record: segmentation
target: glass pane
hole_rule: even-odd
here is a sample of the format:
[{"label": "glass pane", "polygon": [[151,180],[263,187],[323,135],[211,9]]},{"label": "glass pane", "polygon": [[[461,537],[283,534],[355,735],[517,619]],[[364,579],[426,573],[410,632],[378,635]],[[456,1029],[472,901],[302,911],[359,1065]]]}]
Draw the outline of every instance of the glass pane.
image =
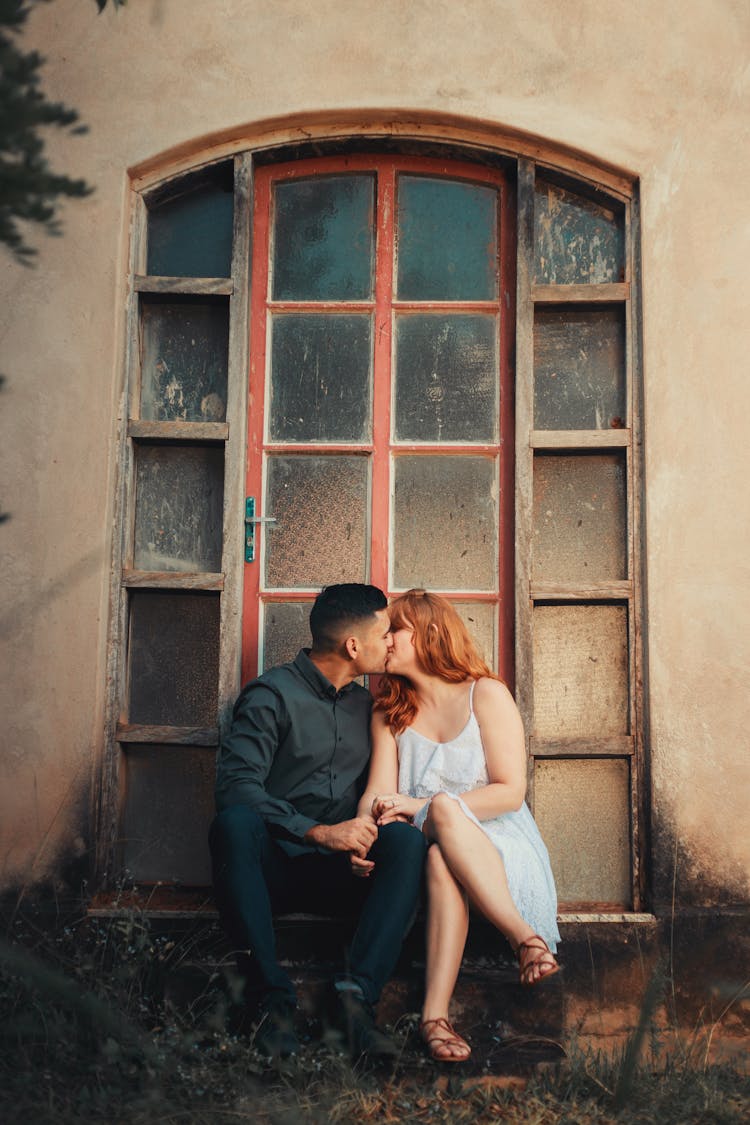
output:
[{"label": "glass pane", "polygon": [[559,900],[563,903],[629,907],[631,900],[630,875],[629,772],[627,760],[536,761],[534,767],[534,815],[549,852]]},{"label": "glass pane", "polygon": [[534,338],[534,424],[537,429],[597,429],[622,428],[626,425],[624,323],[622,310],[614,308],[592,309],[562,309],[538,308],[535,315]]},{"label": "glass pane", "polygon": [[273,456],[268,459],[267,499],[264,511],[277,520],[266,527],[266,585],[275,588],[296,587],[317,589],[328,584],[349,581],[367,581],[367,521],[369,482],[369,458],[353,456]]},{"label": "glass pane", "polygon": [[130,745],[125,753],[125,801],[120,831],[123,863],[132,879],[148,882],[180,882],[192,885],[211,885],[207,833],[214,814],[215,749],[201,748]]},{"label": "glass pane", "polygon": [[394,585],[398,588],[420,587],[448,590],[494,590],[497,586],[497,484],[495,459],[475,456],[406,456],[396,458],[394,468],[393,561]]},{"label": "glass pane", "polygon": [[309,617],[313,601],[287,603],[266,603],[264,607],[263,652],[263,670],[294,659],[300,648],[310,646],[311,640],[309,625]]},{"label": "glass pane", "polygon": [[208,181],[204,173],[201,181],[192,176],[171,189],[169,198],[148,205],[148,231],[147,273],[152,275],[200,277],[230,277],[231,271],[233,213],[233,166],[229,163],[213,171]]},{"label": "glass pane", "polygon": [[457,602],[452,603],[467,627],[482,657],[491,668],[496,668],[496,630],[498,610],[496,605],[485,603]]},{"label": "glass pane", "polygon": [[141,381],[141,418],[148,420],[191,421],[224,421],[226,416],[228,349],[228,306],[226,302],[214,303],[185,299],[167,302],[142,299],[141,314]]},{"label": "glass pane", "polygon": [[498,290],[497,188],[443,179],[400,176],[398,192],[398,299],[403,300],[495,300]]},{"label": "glass pane", "polygon": [[628,733],[628,644],[626,607],[617,605],[537,605],[533,612],[533,656],[534,734],[540,737],[559,738],[619,735]]},{"label": "glass pane", "polygon": [[219,595],[146,591],[132,591],[130,597],[129,687],[128,722],[138,724],[212,727],[217,724],[219,635]]},{"label": "glass pane", "polygon": [[134,565],[137,570],[156,571],[219,572],[221,568],[223,504],[223,448],[212,446],[187,447],[139,445],[136,449],[136,504]]},{"label": "glass pane", "polygon": [[541,284],[608,283],[624,280],[624,232],[622,211],[596,203],[549,183],[538,180],[535,191],[535,281]]},{"label": "glass pane", "polygon": [[627,575],[626,550],[626,474],[623,454],[597,454],[575,455],[537,455],[534,460],[533,579],[537,581],[582,582],[625,579]]},{"label": "glass pane", "polygon": [[274,300],[344,300],[369,299],[372,293],[375,197],[373,175],[343,175],[276,184],[272,292]]},{"label": "glass pane", "polygon": [[492,441],[496,439],[498,415],[498,385],[497,320],[491,315],[429,314],[398,317],[396,322],[395,435],[399,441]]},{"label": "glass pane", "polygon": [[369,439],[371,430],[371,373],[372,344],[370,315],[316,314],[288,314],[274,317],[272,323],[272,358],[270,400],[270,434],[273,441],[364,441]]}]

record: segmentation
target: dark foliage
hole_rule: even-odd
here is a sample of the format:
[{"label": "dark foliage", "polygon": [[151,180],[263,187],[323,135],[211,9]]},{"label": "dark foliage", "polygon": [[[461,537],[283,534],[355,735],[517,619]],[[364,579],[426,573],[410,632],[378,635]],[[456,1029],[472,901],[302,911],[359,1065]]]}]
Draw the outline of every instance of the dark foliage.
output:
[{"label": "dark foliage", "polygon": [[49,101],[41,89],[41,70],[44,60],[37,51],[23,52],[18,40],[35,5],[49,0],[0,0],[0,241],[6,245],[18,261],[28,264],[37,252],[26,240],[24,223],[38,224],[49,234],[59,234],[60,226],[57,214],[60,200],[66,197],[81,198],[94,190],[83,180],[56,173],[50,168],[45,155],[44,131],[49,127],[65,129],[74,135],[85,131],[76,111],[62,103]]},{"label": "dark foliage", "polygon": [[233,1025],[231,1014],[239,998],[239,985],[221,941],[204,920],[172,935],[155,932],[147,917],[128,911],[104,920],[76,912],[56,917],[26,901],[0,917],[0,1119],[9,1125],[80,1125],[83,1121],[114,1125],[292,1125],[301,1122],[325,1125],[390,1125],[395,1122],[429,1125],[492,1125],[504,1121],[532,1125],[744,1125],[750,1106],[749,1077],[732,1065],[708,1062],[705,1035],[672,1038],[666,1030],[643,1037],[652,997],[644,998],[643,1027],[623,1051],[603,1057],[569,1043],[567,1059],[543,1066],[494,1067],[482,1074],[450,1073],[428,1061],[415,1032],[417,1015],[407,1013],[392,1030],[403,1052],[389,1069],[372,1070],[361,1061],[353,1065],[309,1022],[300,1057],[272,1068],[255,1052],[252,1032]]}]

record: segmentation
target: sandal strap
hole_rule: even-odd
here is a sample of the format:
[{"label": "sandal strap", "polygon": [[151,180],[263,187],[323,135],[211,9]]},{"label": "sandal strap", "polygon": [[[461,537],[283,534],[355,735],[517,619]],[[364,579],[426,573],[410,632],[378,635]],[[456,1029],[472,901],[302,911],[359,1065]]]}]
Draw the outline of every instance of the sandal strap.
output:
[{"label": "sandal strap", "polygon": [[535,949],[541,949],[549,951],[549,947],[544,938],[538,934],[534,934],[523,942],[522,942],[517,946],[516,953],[524,948]]},{"label": "sandal strap", "polygon": [[426,1031],[428,1027],[434,1025],[447,1031],[451,1034],[456,1034],[455,1030],[446,1017],[439,1017],[421,1021],[419,1028],[420,1032]]},{"label": "sandal strap", "polygon": [[[534,965],[557,967],[557,961],[545,940],[539,934],[535,934],[517,946],[515,954],[519,964],[521,977],[524,978]],[[542,972],[542,977],[550,975]],[[533,956],[534,952],[538,956]]]},{"label": "sandal strap", "polygon": [[555,959],[548,945],[541,935],[536,934],[518,945],[515,952],[520,964],[522,955],[522,951],[537,952],[541,955],[534,958],[530,963],[535,964],[539,961],[547,957],[553,960]]},{"label": "sandal strap", "polygon": [[[439,1017],[422,1021],[419,1026],[419,1030],[427,1046],[431,1047],[433,1043],[445,1045],[446,1047],[457,1045],[471,1051],[470,1045],[460,1036],[445,1017]],[[448,1032],[450,1037],[445,1037],[438,1035],[430,1035],[428,1029],[433,1026]]]}]

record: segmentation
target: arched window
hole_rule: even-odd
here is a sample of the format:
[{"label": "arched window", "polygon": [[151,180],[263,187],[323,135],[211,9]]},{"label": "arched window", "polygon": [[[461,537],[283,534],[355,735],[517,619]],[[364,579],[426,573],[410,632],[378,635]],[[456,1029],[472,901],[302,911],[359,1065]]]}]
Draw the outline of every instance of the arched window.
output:
[{"label": "arched window", "polygon": [[548,845],[564,909],[619,912],[643,908],[639,815],[642,800],[638,535],[639,470],[634,188],[539,165],[527,157],[471,152],[394,153],[374,150],[322,155],[244,152],[136,191],[128,368],[128,423],[122,462],[121,540],[115,584],[111,752],[105,768],[102,867],[112,874],[126,869],[137,882],[206,883],[205,831],[211,813],[215,747],[241,682],[307,643],[307,615],[314,592],[329,581],[373,581],[391,594],[418,584],[451,597],[486,655],[509,683],[524,713],[530,752],[530,799]]}]

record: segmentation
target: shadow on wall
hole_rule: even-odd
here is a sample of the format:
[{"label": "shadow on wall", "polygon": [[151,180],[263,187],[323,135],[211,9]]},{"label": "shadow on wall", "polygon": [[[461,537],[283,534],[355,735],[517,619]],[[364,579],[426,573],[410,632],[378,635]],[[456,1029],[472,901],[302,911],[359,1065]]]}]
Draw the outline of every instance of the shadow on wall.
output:
[{"label": "shadow on wall", "polygon": [[[726,854],[716,855],[715,849],[699,851],[697,845],[690,846],[682,839],[671,818],[657,812],[654,817],[653,838],[653,868],[652,879],[654,908],[660,916],[687,911],[747,911],[750,907],[750,888],[749,873],[739,861],[733,860]],[[720,871],[712,867],[712,860],[720,860]]]},{"label": "shadow on wall", "polygon": [[[31,827],[37,820],[32,816],[26,834],[22,829],[14,833],[12,841],[4,841],[3,867],[0,873],[0,887],[3,898],[15,899],[15,911],[27,897],[43,901],[50,897],[57,903],[61,897],[67,902],[84,902],[88,896],[91,871],[90,824],[90,763],[86,760],[60,794],[57,805],[42,834]],[[13,865],[14,852],[23,852],[23,863]]]},{"label": "shadow on wall", "polygon": [[[42,588],[30,587],[24,596],[15,600],[14,604],[0,617],[0,638],[7,640],[28,626],[29,622],[61,597],[101,568],[103,553],[102,549],[98,548],[89,552]],[[12,518],[7,514],[0,518],[3,522],[7,522]]]}]

